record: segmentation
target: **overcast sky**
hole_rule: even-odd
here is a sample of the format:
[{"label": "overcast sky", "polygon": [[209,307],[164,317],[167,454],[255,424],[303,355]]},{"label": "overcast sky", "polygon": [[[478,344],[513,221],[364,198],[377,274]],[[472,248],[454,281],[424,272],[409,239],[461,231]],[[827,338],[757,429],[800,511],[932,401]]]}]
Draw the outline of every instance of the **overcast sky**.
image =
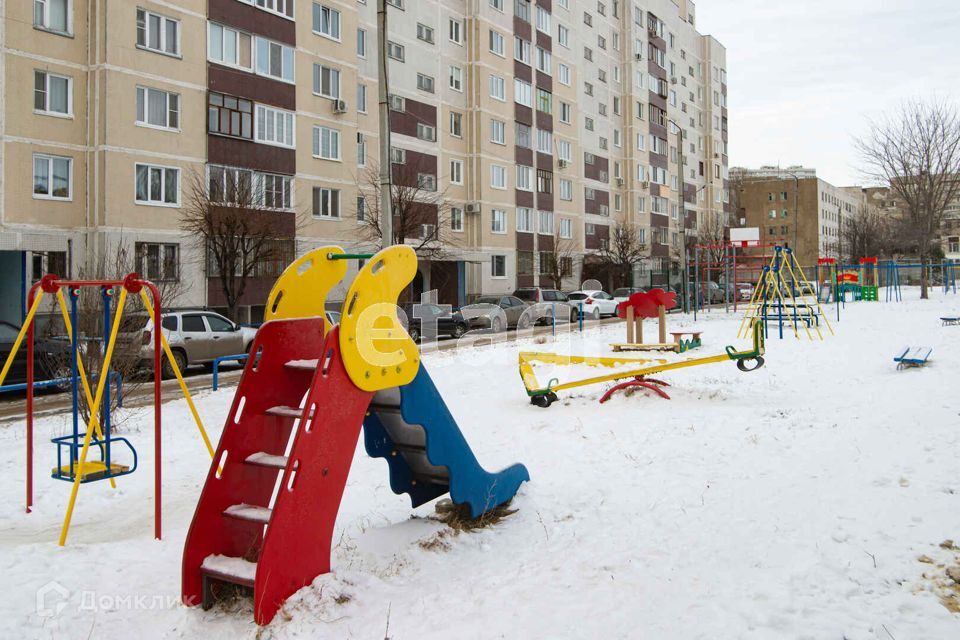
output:
[{"label": "overcast sky", "polygon": [[797,2],[762,0],[697,0],[697,29],[716,38],[727,47],[730,126],[730,166],[799,165],[815,167],[820,177],[840,187],[864,182],[851,140],[865,132],[867,121],[897,107],[905,99],[932,95],[960,103],[960,0],[808,0]]}]

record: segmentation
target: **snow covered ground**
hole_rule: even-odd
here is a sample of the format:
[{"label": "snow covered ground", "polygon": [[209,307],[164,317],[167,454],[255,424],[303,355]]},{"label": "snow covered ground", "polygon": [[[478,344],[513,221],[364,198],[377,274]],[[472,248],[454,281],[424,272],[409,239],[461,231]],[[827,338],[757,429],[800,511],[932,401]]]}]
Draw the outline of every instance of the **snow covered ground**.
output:
[{"label": "snow covered ground", "polygon": [[[450,536],[430,518],[432,503],[415,510],[389,489],[386,464],[357,451],[335,533],[334,570],[294,596],[260,638],[670,638],[948,639],[960,637],[960,619],[938,601],[945,592],[944,565],[957,564],[957,552],[938,546],[944,539],[960,539],[960,327],[940,327],[939,315],[960,314],[960,297],[936,293],[929,302],[907,289],[903,304],[863,303],[848,305],[833,336],[822,342],[769,340],[766,368],[742,374],[729,362],[661,374],[670,384],[671,402],[643,392],[597,404],[607,385],[571,390],[548,410],[530,406],[517,373],[515,344],[464,353],[438,352],[423,359],[482,464],[492,470],[520,460],[532,475],[513,504],[517,512],[489,530]],[[141,451],[141,469],[111,490],[106,482],[83,485],[67,548],[55,545],[70,486],[47,477],[56,455],[47,438],[67,432],[68,417],[43,419],[37,426],[36,509],[23,513],[23,423],[0,425],[0,569],[6,586],[0,603],[0,638],[204,638],[209,640],[257,637],[249,600],[207,612],[178,604],[182,542],[210,461],[181,400],[164,405],[164,540],[152,540],[152,431],[150,409],[131,410],[123,429]],[[683,358],[719,353],[734,340],[740,317],[713,311],[698,318],[670,316],[671,327],[701,327],[705,346]],[[589,331],[584,336],[525,345],[529,349],[604,355],[625,336],[622,324]],[[199,396],[197,403],[212,436],[217,437],[234,392],[230,388]],[[922,370],[896,371],[891,357],[906,344],[934,346],[931,366]],[[574,369],[553,374],[568,380]]]}]

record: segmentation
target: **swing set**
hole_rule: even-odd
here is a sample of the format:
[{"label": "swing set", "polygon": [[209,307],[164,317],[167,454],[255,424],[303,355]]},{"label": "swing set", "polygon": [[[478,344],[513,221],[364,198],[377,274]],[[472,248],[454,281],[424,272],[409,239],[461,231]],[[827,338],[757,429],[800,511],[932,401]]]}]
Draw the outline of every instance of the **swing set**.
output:
[{"label": "swing set", "polygon": [[[59,545],[64,547],[81,484],[107,479],[115,489],[115,478],[135,472],[138,462],[136,450],[128,439],[111,433],[110,416],[109,374],[125,307],[129,295],[139,296],[153,323],[154,491],[154,537],[161,539],[161,376],[162,354],[165,353],[211,458],[214,452],[195,405],[161,327],[161,297],[156,285],[132,272],[122,280],[63,280],[52,274],[46,275],[30,289],[27,300],[29,310],[0,374],[0,387],[6,378],[21,346],[26,342],[26,512],[31,513],[33,505],[33,464],[35,318],[45,295],[54,296],[65,326],[66,336],[70,342],[73,397],[73,433],[51,439],[57,447],[57,466],[51,470],[51,478],[73,483],[59,539]],[[80,353],[77,325],[77,301],[81,288],[100,288],[104,309],[104,353],[94,392]],[[81,383],[89,414],[85,430],[80,431],[77,380]],[[112,448],[119,445],[124,447],[132,457],[130,464],[119,464]],[[99,459],[87,460],[92,446],[99,454]],[[64,290],[68,290],[72,303],[69,311]],[[111,316],[111,304],[117,291],[115,310]]]}]

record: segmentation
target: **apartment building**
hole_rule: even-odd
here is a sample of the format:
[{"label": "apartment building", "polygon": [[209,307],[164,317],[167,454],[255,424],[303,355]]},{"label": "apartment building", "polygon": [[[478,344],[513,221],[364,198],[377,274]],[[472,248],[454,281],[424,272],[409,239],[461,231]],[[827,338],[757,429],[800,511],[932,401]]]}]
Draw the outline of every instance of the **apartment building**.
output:
[{"label": "apartment building", "polygon": [[[960,262],[960,196],[948,205],[943,214],[937,241],[946,261]],[[900,218],[904,216],[904,206],[902,200],[888,187],[868,187],[863,189],[863,196],[867,204],[882,215],[889,218]]]},{"label": "apartment building", "polygon": [[815,265],[818,258],[838,258],[840,254],[844,222],[859,211],[866,202],[861,187],[837,187],[818,177],[815,169],[797,166],[784,168],[765,166],[758,169],[733,168],[730,173],[735,186],[739,190],[738,199],[740,211],[736,213],[741,226],[759,227],[761,244],[779,244],[792,247],[801,266]]},{"label": "apartment building", "polygon": [[[215,272],[196,238],[182,232],[181,217],[199,191],[218,203],[241,187],[254,195],[256,215],[269,217],[282,258],[260,266],[244,294],[242,320],[259,318],[269,286],[288,258],[317,246],[336,243],[354,251],[373,250],[369,175],[378,165],[376,0],[36,0],[7,5],[0,33],[3,88],[0,110],[0,320],[20,321],[26,288],[46,271],[75,276],[100,272],[121,261],[178,292],[177,304],[225,305]],[[726,52],[717,40],[697,33],[695,5],[684,0],[416,0],[390,0],[388,39],[392,171],[394,181],[433,196],[416,210],[419,234],[438,248],[423,260],[411,294],[437,288],[441,302],[459,305],[480,294],[510,292],[517,286],[552,285],[547,267],[559,257],[565,287],[576,287],[584,277],[607,277],[597,257],[618,224],[627,223],[650,257],[641,269],[679,272],[685,243],[707,216],[724,216],[727,199]]]}]

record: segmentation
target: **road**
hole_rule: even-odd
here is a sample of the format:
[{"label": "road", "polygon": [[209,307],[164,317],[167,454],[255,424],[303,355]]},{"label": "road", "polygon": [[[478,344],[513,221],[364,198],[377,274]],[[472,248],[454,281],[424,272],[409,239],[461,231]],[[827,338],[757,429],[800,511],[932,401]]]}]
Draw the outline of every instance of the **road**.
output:
[{"label": "road", "polygon": [[[71,406],[71,397],[69,393],[59,393],[44,391],[35,395],[34,415],[38,417],[68,412]],[[22,420],[25,414],[25,393],[6,394],[0,398],[0,424]],[[150,405],[153,400],[153,385],[151,380],[145,380],[134,385],[128,385],[124,397],[124,408]],[[185,375],[188,388],[192,394],[211,389],[213,385],[212,374],[203,367],[191,367]],[[219,375],[219,386],[228,387],[238,384],[243,368],[233,363],[223,363]],[[176,400],[182,397],[177,380],[164,380],[161,385],[163,402]],[[446,351],[455,349],[459,346],[457,340],[446,338],[440,338],[436,346],[436,350]],[[583,324],[585,330],[595,326],[619,322],[618,318],[608,318],[597,321],[588,321]],[[552,326],[538,326],[534,328],[533,335],[540,335],[552,333]],[[516,341],[516,331],[508,331],[507,342]],[[421,348],[424,352],[428,352],[434,348]]]}]

